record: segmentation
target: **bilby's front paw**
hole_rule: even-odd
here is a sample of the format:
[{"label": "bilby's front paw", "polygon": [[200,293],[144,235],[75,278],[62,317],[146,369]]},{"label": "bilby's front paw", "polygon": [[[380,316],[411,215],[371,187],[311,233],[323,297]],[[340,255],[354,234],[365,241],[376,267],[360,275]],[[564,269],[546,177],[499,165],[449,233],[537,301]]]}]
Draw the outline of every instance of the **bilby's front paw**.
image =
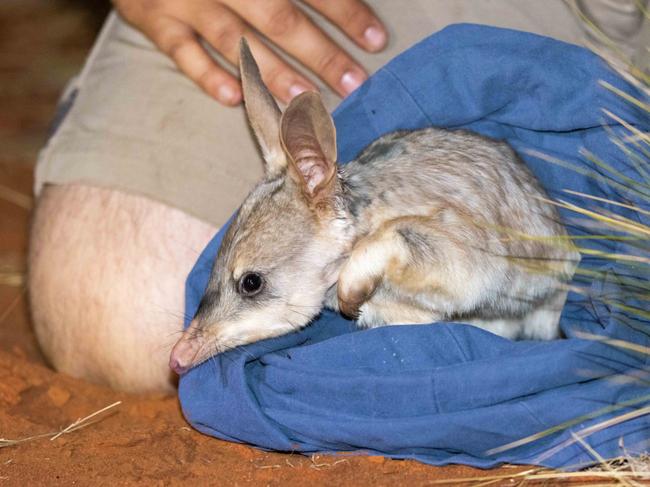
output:
[{"label": "bilby's front paw", "polygon": [[369,277],[351,278],[349,273],[341,273],[337,287],[337,295],[339,308],[340,312],[346,316],[353,318],[358,318],[360,307],[370,299],[375,291],[379,283],[379,279]]}]

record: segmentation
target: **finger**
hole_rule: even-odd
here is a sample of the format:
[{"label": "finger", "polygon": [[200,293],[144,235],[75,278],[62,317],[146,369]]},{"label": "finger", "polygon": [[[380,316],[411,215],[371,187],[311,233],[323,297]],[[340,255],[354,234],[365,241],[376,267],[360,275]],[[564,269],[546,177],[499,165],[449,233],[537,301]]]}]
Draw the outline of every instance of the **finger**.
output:
[{"label": "finger", "polygon": [[285,51],[291,55],[316,74],[336,92],[342,96],[346,96],[359,86],[368,77],[363,68],[325,34],[298,8],[288,0],[248,0],[244,2],[224,0],[254,27]]},{"label": "finger", "polygon": [[340,29],[352,40],[361,47],[371,52],[377,52],[384,48],[388,37],[386,28],[373,11],[365,2],[358,0],[339,0],[335,2],[328,0],[302,0],[305,4],[309,5],[324,16]]},{"label": "finger", "polygon": [[215,5],[209,10],[204,10],[197,28],[200,35],[232,64],[238,65],[239,43],[241,37],[246,37],[260,69],[264,82],[275,96],[286,103],[302,92],[310,90],[317,90],[316,86],[286,63],[261,41],[256,33],[237,15],[226,8]]},{"label": "finger", "polygon": [[223,104],[232,106],[240,103],[242,98],[241,92],[238,80],[215,62],[200,44],[194,32],[185,24],[173,19],[163,18],[157,23],[156,32],[152,37],[154,41],[160,48],[165,53],[174,61],[181,71],[196,83],[207,93],[215,98]]}]

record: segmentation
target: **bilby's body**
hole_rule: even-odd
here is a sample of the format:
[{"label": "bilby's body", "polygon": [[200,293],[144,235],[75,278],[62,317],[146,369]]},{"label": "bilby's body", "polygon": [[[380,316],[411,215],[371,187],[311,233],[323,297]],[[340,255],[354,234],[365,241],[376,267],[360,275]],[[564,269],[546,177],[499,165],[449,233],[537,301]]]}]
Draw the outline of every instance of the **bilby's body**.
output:
[{"label": "bilby's body", "polygon": [[266,164],[266,176],[248,196],[223,240],[205,296],[194,321],[173,350],[169,365],[179,373],[219,352],[254,341],[284,334],[307,325],[325,305],[356,317],[361,326],[453,320],[472,323],[507,337],[549,339],[558,336],[558,318],[566,294],[560,284],[571,276],[578,256],[572,249],[551,240],[566,235],[555,211],[533,176],[508,145],[472,133],[431,128],[387,134],[370,145],[355,161],[337,167],[334,125],[316,93],[301,94],[282,115],[262,82],[249,49],[243,44],[240,58],[246,108]]},{"label": "bilby's body", "polygon": [[[577,256],[552,238],[566,234],[555,210],[530,172],[506,143],[490,140],[473,133],[426,128],[422,130],[389,134],[374,142],[354,161],[340,170],[346,218],[354,230],[353,247],[338,277],[338,301],[344,312],[358,316],[359,324],[370,327],[386,323],[428,323],[441,320],[454,320],[472,323],[506,337],[548,339],[557,337],[559,312],[566,297],[558,283],[571,276]],[[328,304],[335,308],[337,299],[328,299]]]}]

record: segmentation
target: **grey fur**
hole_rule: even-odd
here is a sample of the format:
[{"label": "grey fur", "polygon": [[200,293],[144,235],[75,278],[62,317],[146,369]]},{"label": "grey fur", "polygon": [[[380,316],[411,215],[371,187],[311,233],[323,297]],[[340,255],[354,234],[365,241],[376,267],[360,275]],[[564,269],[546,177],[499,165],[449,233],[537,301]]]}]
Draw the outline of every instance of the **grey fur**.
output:
[{"label": "grey fur", "polygon": [[[213,354],[239,345],[293,331],[308,324],[326,306],[357,316],[360,326],[458,320],[472,323],[506,337],[548,339],[558,336],[558,318],[567,293],[562,284],[570,279],[579,256],[571,246],[543,241],[567,235],[556,212],[537,180],[508,144],[462,130],[451,131],[435,128],[390,133],[373,142],[353,161],[339,168],[330,156],[335,135],[333,125],[314,93],[301,95],[287,109],[291,116],[282,119],[281,143],[275,144],[260,120],[271,120],[276,127],[275,108],[268,103],[254,103],[248,115],[257,119],[258,132],[265,131],[267,175],[247,197],[222,242],[198,316],[182,340],[200,336],[203,341],[190,363],[196,364]],[[238,295],[237,280],[248,271],[262,274],[266,287],[254,298]],[[266,100],[262,87],[251,91]]]},{"label": "grey fur", "polygon": [[[360,321],[364,326],[378,326],[384,321],[370,308],[373,300],[400,301],[435,319],[475,321],[480,325],[483,319],[520,319],[557,293],[556,282],[568,279],[577,256],[563,248],[520,239],[503,240],[503,234],[491,225],[527,234],[552,236],[565,234],[553,206],[543,201],[546,196],[534,177],[507,144],[467,132],[427,128],[422,130],[388,134],[372,144],[355,160],[339,169],[330,217],[321,218],[306,206],[298,186],[286,173],[260,183],[244,202],[221,247],[208,289],[221,299],[204,301],[198,314],[206,323],[235,322],[240,313],[252,305],[234,292],[233,264],[244,259],[247,271],[262,271],[270,289],[254,300],[262,312],[269,303],[281,304],[290,310],[291,299],[287,296],[311,287],[320,297],[320,303],[337,309],[337,286],[316,276],[326,269],[339,269],[356,242],[374,233],[388,221],[405,216],[425,217],[429,223],[422,226],[397,225],[396,233],[409,250],[412,266],[430,266],[438,258],[442,269],[450,262],[449,244],[467,263],[467,267],[477,272],[491,272],[490,289],[483,299],[472,301],[469,308],[433,311],[416,296],[406,295],[390,283],[382,283],[362,302]],[[338,220],[345,244],[322,263],[322,269],[313,269],[313,242],[320,240],[319,227],[331,225]],[[541,276],[529,275],[524,269],[506,262],[509,257],[567,263],[557,274]],[[320,306],[309,302],[293,316],[285,332],[304,326],[319,313]],[[541,337],[517,328],[510,337]],[[259,327],[264,330],[264,318],[261,314]]]}]

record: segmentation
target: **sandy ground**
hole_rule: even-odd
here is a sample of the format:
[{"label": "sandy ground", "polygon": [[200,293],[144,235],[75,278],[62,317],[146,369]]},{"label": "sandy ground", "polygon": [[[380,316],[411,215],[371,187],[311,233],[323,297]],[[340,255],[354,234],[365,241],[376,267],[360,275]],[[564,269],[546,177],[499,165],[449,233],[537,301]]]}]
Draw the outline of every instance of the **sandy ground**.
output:
[{"label": "sandy ground", "polygon": [[[0,4],[0,187],[0,377],[0,438],[18,439],[61,430],[75,421],[118,401],[119,405],[94,418],[88,426],[52,440],[46,437],[23,442],[0,448],[0,486],[96,484],[127,485],[138,483],[149,485],[187,484],[252,485],[420,485],[447,478],[514,473],[522,468],[508,467],[488,472],[457,466],[436,468],[410,461],[393,461],[378,457],[352,457],[347,455],[306,457],[298,455],[266,453],[247,446],[224,442],[204,436],[190,429],[182,417],[175,397],[127,395],[54,372],[44,363],[29,325],[24,282],[28,225],[31,206],[32,169],[38,149],[43,144],[58,94],[69,77],[78,69],[94,37],[102,11],[101,2],[77,2],[58,0],[3,0]],[[99,9],[99,14],[87,15],[90,7]]]}]

